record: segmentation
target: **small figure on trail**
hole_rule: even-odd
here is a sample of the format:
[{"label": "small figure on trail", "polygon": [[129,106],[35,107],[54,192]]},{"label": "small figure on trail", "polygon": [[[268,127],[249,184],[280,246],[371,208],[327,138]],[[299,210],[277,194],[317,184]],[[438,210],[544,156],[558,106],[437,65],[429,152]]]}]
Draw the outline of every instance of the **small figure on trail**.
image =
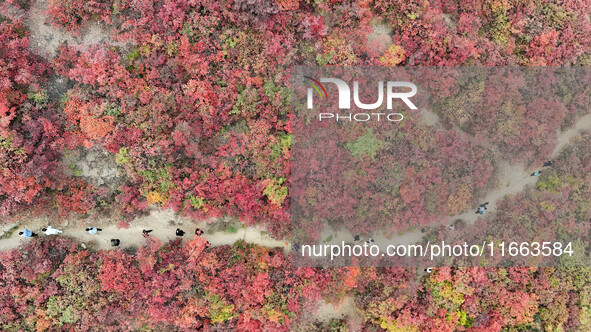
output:
[{"label": "small figure on trail", "polygon": [[355,242],[360,241],[360,235],[356,235],[355,234],[354,239]]},{"label": "small figure on trail", "polygon": [[485,203],[479,205],[479,207],[476,213],[479,214],[483,215],[487,209],[487,204],[488,206],[489,202],[485,202]]},{"label": "small figure on trail", "polygon": [[424,272],[431,273],[432,272],[432,268],[430,267],[423,270],[426,271]]},{"label": "small figure on trail", "polygon": [[33,232],[26,228],[23,231],[19,232],[19,235],[26,238],[38,236],[37,234]]},{"label": "small figure on trail", "polygon": [[540,176],[542,172],[541,170],[537,171],[536,171],[531,174],[531,176]]},{"label": "small figure on trail", "polygon": [[373,238],[371,237],[369,237],[367,241],[368,244],[370,244],[374,242],[375,242]]},{"label": "small figure on trail", "polygon": [[111,246],[112,246],[116,247],[120,245],[120,240],[118,239],[111,239],[110,242],[111,242]]},{"label": "small figure on trail", "polygon": [[455,231],[455,225],[453,224],[451,225],[450,226],[449,224],[448,229],[453,231],[454,229]]},{"label": "small figure on trail", "polygon": [[200,236],[205,233],[200,229],[198,227],[195,231],[195,234]]},{"label": "small figure on trail", "polygon": [[62,230],[57,229],[53,228],[50,226],[46,227],[48,228],[43,228],[42,231],[45,232],[46,235],[56,235],[62,233]]},{"label": "small figure on trail", "polygon": [[91,234],[94,235],[95,235],[99,232],[97,231],[102,231],[102,229],[100,228],[92,227],[88,227],[90,228],[86,228],[86,231]]},{"label": "small figure on trail", "polygon": [[176,236],[180,236],[180,237],[184,236],[185,232],[182,230],[178,228],[176,230]]},{"label": "small figure on trail", "polygon": [[208,247],[209,249],[211,245],[209,241],[207,241],[205,245],[206,250]]},{"label": "small figure on trail", "polygon": [[142,234],[145,238],[149,237],[149,233],[153,231],[151,230],[144,230],[146,229],[142,230]]},{"label": "small figure on trail", "polygon": [[421,232],[424,233],[431,231],[433,229],[430,227],[423,227],[425,228],[421,228]]},{"label": "small figure on trail", "polygon": [[547,160],[549,161],[544,162],[543,167],[549,167],[553,165],[553,161],[551,160]]}]

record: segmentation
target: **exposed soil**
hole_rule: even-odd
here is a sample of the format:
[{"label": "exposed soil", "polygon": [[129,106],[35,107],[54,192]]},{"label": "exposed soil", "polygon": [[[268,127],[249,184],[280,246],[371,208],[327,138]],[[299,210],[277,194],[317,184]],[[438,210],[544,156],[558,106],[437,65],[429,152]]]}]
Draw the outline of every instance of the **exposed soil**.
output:
[{"label": "exposed soil", "polygon": [[430,111],[426,109],[422,109],[418,112],[422,117],[422,119],[423,123],[429,126],[436,126],[441,124],[441,121],[439,117],[435,113]]},{"label": "exposed soil", "polygon": [[378,54],[382,54],[389,48],[392,43],[392,39],[390,35],[391,33],[391,29],[388,25],[379,23],[381,24],[376,24],[372,25],[373,32],[368,35],[367,42],[368,48],[369,48]]},{"label": "exposed soil", "polygon": [[316,318],[321,321],[329,321],[332,319],[348,319],[349,323],[349,329],[353,331],[357,331],[361,328],[362,318],[360,314],[355,305],[354,301],[352,297],[346,297],[339,303],[335,304],[327,303],[323,300],[319,300],[319,306],[316,312]]},{"label": "exposed soil", "polygon": [[83,50],[95,44],[100,44],[107,43],[111,45],[121,46],[125,46],[125,43],[115,42],[110,38],[111,32],[108,26],[102,22],[89,22],[86,26],[76,33],[70,32],[63,28],[54,26],[48,19],[48,0],[33,0],[29,11],[25,11],[17,6],[7,3],[0,3],[0,12],[9,17],[16,19],[22,19],[24,24],[29,28],[30,49],[39,55],[49,59],[55,57],[58,48],[61,44],[66,43],[71,46],[80,46]]},{"label": "exposed soil", "polygon": [[62,163],[68,168],[70,173],[75,176],[79,176],[83,177],[85,181],[98,187],[102,185],[114,190],[120,183],[120,173],[113,154],[112,154],[96,145],[89,149],[80,148],[76,150],[70,151],[63,156]]},{"label": "exposed soil", "polygon": [[558,138],[557,140],[557,144],[552,154],[552,158],[557,157],[562,150],[571,142],[571,140],[579,135],[581,131],[587,130],[591,130],[591,114],[587,114],[577,120],[575,124],[570,128],[563,132],[559,132]]},{"label": "exposed soil", "polygon": [[72,46],[76,45],[85,48],[95,44],[105,43],[110,42],[108,27],[101,23],[90,23],[76,35],[70,32],[65,29],[56,27],[47,21],[48,0],[36,0],[31,3],[31,8],[25,20],[25,24],[28,26],[30,33],[30,48],[40,55],[48,58],[52,58],[56,55],[58,47],[64,43]]}]

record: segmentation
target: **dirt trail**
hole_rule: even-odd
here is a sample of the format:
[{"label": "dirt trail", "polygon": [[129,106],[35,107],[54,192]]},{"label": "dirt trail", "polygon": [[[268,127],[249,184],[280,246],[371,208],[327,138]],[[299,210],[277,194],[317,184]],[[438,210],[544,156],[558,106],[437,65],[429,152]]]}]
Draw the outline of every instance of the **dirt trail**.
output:
[{"label": "dirt trail", "polygon": [[[223,232],[219,231],[211,233],[211,223],[201,222],[196,224],[188,219],[180,217],[169,210],[153,210],[149,216],[138,218],[131,222],[129,229],[119,229],[109,221],[98,222],[98,226],[102,227],[103,231],[96,235],[89,234],[84,230],[84,226],[70,227],[65,227],[62,235],[77,239],[92,249],[110,249],[110,238],[117,238],[121,240],[121,247],[138,247],[144,244],[145,240],[141,235],[141,229],[154,229],[150,236],[156,237],[165,242],[175,237],[175,231],[177,227],[182,229],[187,233],[184,238],[188,239],[194,232],[195,227],[200,227],[207,232],[205,236],[213,246],[229,245],[240,239],[253,243],[272,248],[279,247],[289,250],[291,245],[287,240],[277,240],[270,237],[264,228],[251,226],[240,228],[234,233]],[[527,170],[520,164],[513,165],[505,163],[500,166],[499,187],[488,194],[483,200],[490,202],[487,213],[495,212],[496,208],[496,202],[507,195],[515,194],[522,191],[529,185],[534,185],[538,178],[530,176],[532,169]],[[49,218],[39,218],[20,223],[17,230],[12,232],[11,236],[0,239],[0,250],[7,250],[16,248],[25,240],[18,235],[18,231],[27,228],[37,232],[49,224]],[[574,126],[559,135],[557,145],[551,156],[555,157],[581,130],[591,129],[591,113],[579,119]],[[372,235],[377,245],[398,244],[411,244],[421,241],[423,234],[418,230],[413,230],[393,238],[389,238],[382,234]],[[462,219],[469,223],[475,222],[479,218],[474,209],[457,216],[444,217],[431,225],[433,226],[448,223],[450,219]],[[353,235],[347,231],[336,232],[326,229],[322,234],[322,238],[332,237],[331,243],[350,242]]]},{"label": "dirt trail", "polygon": [[[486,214],[497,211],[496,203],[507,195],[511,195],[519,193],[529,186],[533,186],[539,178],[531,176],[531,173],[539,168],[534,168],[526,169],[523,164],[510,164],[506,162],[502,162],[499,166],[499,186],[488,193],[482,202],[489,202],[488,208]],[[563,132],[559,132],[556,146],[551,155],[551,159],[557,157],[562,150],[568,145],[571,140],[579,135],[582,130],[591,130],[591,113],[578,119],[574,126]],[[377,245],[383,248],[388,245],[402,245],[413,244],[421,241],[424,234],[419,229],[415,229],[394,237],[388,237],[383,234],[377,234],[371,235]],[[444,217],[429,225],[432,227],[450,223],[450,220],[461,219],[469,224],[473,224],[481,216],[476,213],[476,207],[460,215]],[[337,232],[326,228],[321,234],[321,239],[332,238],[330,243],[351,242],[354,235],[344,229]],[[437,123],[432,115],[427,122]]]},{"label": "dirt trail", "polygon": [[[121,241],[119,248],[138,247],[144,245],[146,241],[142,235],[142,229],[153,229],[149,236],[158,238],[164,243],[176,238],[175,232],[178,227],[186,232],[182,240],[186,241],[192,238],[197,227],[205,231],[204,237],[214,246],[230,245],[241,239],[249,243],[254,243],[271,248],[279,247],[289,250],[289,243],[271,238],[263,228],[255,227],[248,227],[240,228],[234,233],[219,231],[213,231],[213,224],[204,222],[195,223],[186,218],[179,217],[171,210],[154,210],[147,216],[138,218],[132,221],[128,229],[119,229],[113,223],[106,220],[92,224],[69,227],[61,227],[55,224],[50,224],[48,218],[40,218],[20,223],[9,237],[0,239],[0,250],[10,250],[18,247],[23,243],[31,240],[18,236],[18,231],[27,228],[37,233],[41,236],[46,236],[40,230],[49,225],[59,229],[63,229],[63,233],[59,235],[73,238],[82,243],[88,248],[99,250],[113,249],[110,244],[110,239],[115,238]],[[103,229],[96,235],[92,235],[85,231],[86,226],[95,226]]]},{"label": "dirt trail", "polygon": [[574,138],[578,136],[581,131],[586,130],[591,130],[591,114],[588,114],[578,119],[574,126],[563,132],[559,134],[557,144],[551,156],[553,158],[557,157],[564,148]]},{"label": "dirt trail", "polygon": [[[327,303],[323,300],[319,300],[319,305],[316,311],[316,318],[322,321],[328,321],[332,319],[343,319],[348,318],[351,323],[362,322],[362,318],[360,314],[355,305],[353,298],[348,296],[343,299],[340,303],[336,304]],[[354,329],[352,330],[357,330],[354,325],[349,327]]]}]

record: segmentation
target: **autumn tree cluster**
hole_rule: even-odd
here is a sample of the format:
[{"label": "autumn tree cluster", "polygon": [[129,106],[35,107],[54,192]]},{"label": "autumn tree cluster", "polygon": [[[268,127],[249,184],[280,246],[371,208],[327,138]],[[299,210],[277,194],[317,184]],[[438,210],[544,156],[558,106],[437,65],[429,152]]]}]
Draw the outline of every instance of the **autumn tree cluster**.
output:
[{"label": "autumn tree cluster", "polygon": [[[131,216],[154,204],[198,218],[232,215],[248,224],[264,223],[276,236],[289,234],[292,130],[288,81],[293,65],[437,65],[564,65],[588,63],[586,52],[590,42],[586,8],[573,3],[468,2],[446,1],[438,2],[334,1],[330,2],[270,1],[90,1],[49,1],[48,22],[75,34],[83,33],[88,24],[101,23],[110,34],[110,42],[86,47],[62,44],[56,57],[47,61],[30,51],[28,33],[22,17],[9,10],[2,17],[2,86],[1,99],[4,175],[2,198],[17,192],[22,198],[4,201],[3,215],[13,215],[23,208],[42,205],[61,212],[94,213],[104,208]],[[438,114],[451,131],[433,131],[423,124],[409,121],[395,140],[411,151],[401,165],[392,165],[384,171],[400,170],[405,175],[391,185],[403,207],[391,213],[397,224],[389,228],[398,229],[432,220],[436,215],[455,214],[467,209],[487,184],[494,183],[494,157],[476,146],[489,143],[514,159],[530,161],[548,153],[556,129],[569,124],[585,111],[574,109],[584,101],[572,101],[573,108],[557,109],[542,104],[512,113],[511,105],[502,105],[491,114],[481,114],[482,110],[458,107],[467,96],[446,92],[451,111]],[[125,175],[121,185],[111,191],[96,187],[58,162],[67,151],[97,147],[110,153]],[[466,173],[453,161],[454,155],[433,146],[441,142],[453,151],[461,151],[475,162]],[[68,91],[51,94],[52,78],[68,78]],[[1,5],[19,7],[28,10],[29,2],[7,1]],[[358,147],[364,132],[349,136],[351,147]],[[494,98],[484,92],[482,103]]]},{"label": "autumn tree cluster", "polygon": [[182,245],[178,240],[162,246],[157,240],[151,240],[134,253],[117,250],[94,252],[84,250],[73,241],[57,238],[32,242],[17,250],[2,252],[0,262],[0,295],[1,301],[0,325],[3,331],[20,330],[50,331],[75,329],[87,331],[99,329],[105,331],[134,331],[142,329],[196,331],[213,327],[249,331],[265,329],[285,332],[302,314],[320,296],[323,286],[328,280],[323,272],[317,274],[311,269],[293,269],[281,252],[243,243],[208,250],[204,239],[197,237]]},{"label": "autumn tree cluster", "polygon": [[402,268],[352,268],[330,269],[292,267],[281,250],[273,250],[241,242],[228,246],[206,249],[204,239],[197,237],[187,242],[174,241],[162,246],[157,240],[152,240],[135,252],[129,250],[89,251],[70,240],[61,238],[37,239],[16,250],[0,252],[0,326],[3,331],[31,330],[40,331],[72,330],[91,331],[98,329],[105,331],[168,330],[185,331],[227,329],[242,331],[328,330],[314,315],[319,298],[337,305],[347,296],[352,297],[362,320],[345,319],[329,323],[334,327],[339,326],[341,331],[379,328],[390,331],[467,331],[472,330],[499,331],[503,328],[584,330],[589,329],[588,312],[590,304],[589,270],[574,268],[503,268],[493,269],[471,268],[439,268],[429,275]]},{"label": "autumn tree cluster", "polygon": [[31,207],[49,208],[59,213],[87,213],[94,205],[94,193],[82,179],[67,176],[63,171],[61,163],[61,155],[66,145],[68,134],[65,130],[62,113],[57,105],[51,102],[47,87],[50,82],[51,66],[46,60],[31,52],[29,48],[29,33],[21,20],[0,16],[0,83],[0,215],[3,220],[10,220],[16,217],[18,212]]}]

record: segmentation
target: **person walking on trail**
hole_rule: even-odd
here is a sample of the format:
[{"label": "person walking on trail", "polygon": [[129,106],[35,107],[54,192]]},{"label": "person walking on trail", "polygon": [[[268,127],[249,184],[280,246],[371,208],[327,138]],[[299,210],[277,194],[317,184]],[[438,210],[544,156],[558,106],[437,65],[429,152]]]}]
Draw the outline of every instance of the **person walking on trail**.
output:
[{"label": "person walking on trail", "polygon": [[483,215],[487,209],[487,204],[488,206],[489,202],[485,202],[485,203],[479,205],[479,207],[476,213],[479,214]]},{"label": "person walking on trail", "polygon": [[48,228],[43,228],[42,231],[45,232],[46,235],[56,235],[62,233],[62,230],[56,229],[50,226],[46,227]]},{"label": "person walking on trail", "polygon": [[178,228],[176,230],[176,236],[182,237],[183,235],[184,237],[185,232],[182,230]]},{"label": "person walking on trail", "polygon": [[198,227],[195,231],[196,236],[197,235],[200,236],[205,233],[199,228]]},{"label": "person walking on trail", "polygon": [[39,236],[37,234],[33,232],[26,228],[23,231],[19,232],[19,235],[26,238]]},{"label": "person walking on trail", "polygon": [[142,235],[146,238],[150,237],[149,236],[149,233],[153,231],[154,230],[144,230],[146,229],[142,230]]},{"label": "person walking on trail", "polygon": [[542,172],[541,170],[537,171],[536,171],[531,174],[531,176],[540,176]]},{"label": "person walking on trail", "polygon": [[120,240],[118,239],[111,239],[110,242],[111,242],[111,246],[116,247],[120,245]]},{"label": "person walking on trail", "polygon": [[547,160],[549,161],[544,162],[543,167],[549,167],[553,165],[553,161],[551,160]]},{"label": "person walking on trail", "polygon": [[94,235],[96,235],[99,231],[103,231],[102,230],[101,228],[92,227],[88,227],[90,228],[86,228],[86,231],[91,234]]}]

